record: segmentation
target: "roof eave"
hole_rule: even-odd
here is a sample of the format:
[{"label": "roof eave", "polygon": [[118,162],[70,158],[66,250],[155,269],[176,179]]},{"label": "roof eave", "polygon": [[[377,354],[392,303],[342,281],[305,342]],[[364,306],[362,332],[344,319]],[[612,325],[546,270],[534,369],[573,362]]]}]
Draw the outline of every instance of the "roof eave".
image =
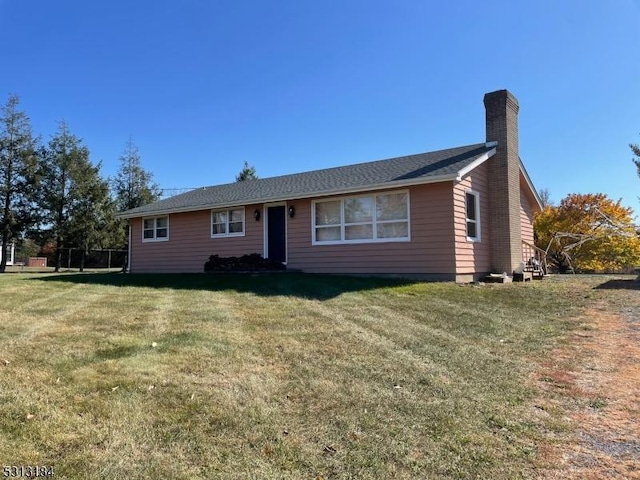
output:
[{"label": "roof eave", "polygon": [[491,142],[491,145],[487,143],[487,146],[495,146],[492,149],[485,153],[468,165],[460,170],[457,174],[456,181],[461,181],[466,175],[493,156],[496,152],[495,144],[496,146],[498,142]]},{"label": "roof eave", "polygon": [[542,201],[537,191],[534,186],[530,177],[520,157],[519,160],[520,170],[528,186],[532,193],[532,194],[540,209],[543,210],[544,208]]}]

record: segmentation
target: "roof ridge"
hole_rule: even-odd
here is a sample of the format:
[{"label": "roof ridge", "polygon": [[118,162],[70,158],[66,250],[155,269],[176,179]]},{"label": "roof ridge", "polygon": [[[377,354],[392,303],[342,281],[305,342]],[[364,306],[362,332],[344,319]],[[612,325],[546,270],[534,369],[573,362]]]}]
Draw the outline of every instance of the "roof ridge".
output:
[{"label": "roof ridge", "polygon": [[[392,157],[349,164],[304,171],[272,176],[262,178],[242,180],[245,182],[257,182],[265,180],[276,179],[312,173],[317,173],[362,166],[396,160],[400,160],[419,156],[436,154],[452,150],[459,150],[474,147],[480,148],[489,147],[485,142],[466,145],[431,151],[423,152]],[[196,190],[221,187],[238,183],[239,182],[227,182],[229,183],[208,185],[196,188]]]}]

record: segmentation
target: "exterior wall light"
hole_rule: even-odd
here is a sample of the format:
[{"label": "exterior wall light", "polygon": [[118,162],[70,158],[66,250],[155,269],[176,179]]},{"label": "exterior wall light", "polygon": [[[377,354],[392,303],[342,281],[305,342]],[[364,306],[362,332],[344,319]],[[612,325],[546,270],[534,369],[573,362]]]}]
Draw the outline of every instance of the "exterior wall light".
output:
[{"label": "exterior wall light", "polygon": [[289,207],[288,210],[289,217],[292,218],[295,216],[295,208],[293,205]]},{"label": "exterior wall light", "polygon": [[254,212],[254,217],[256,221],[259,221],[261,216],[261,213],[259,209],[256,209]]}]

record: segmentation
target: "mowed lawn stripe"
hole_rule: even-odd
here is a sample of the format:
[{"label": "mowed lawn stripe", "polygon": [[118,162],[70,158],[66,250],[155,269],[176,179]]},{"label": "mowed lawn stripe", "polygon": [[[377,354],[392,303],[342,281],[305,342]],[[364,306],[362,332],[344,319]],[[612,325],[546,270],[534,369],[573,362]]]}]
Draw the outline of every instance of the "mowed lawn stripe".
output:
[{"label": "mowed lawn stripe", "polygon": [[[558,316],[569,308],[569,300],[557,294],[565,287],[552,285],[477,287],[361,278],[276,274],[260,276],[175,275],[151,276],[104,275],[14,276],[0,277],[0,292],[11,291],[11,302],[0,307],[2,335],[14,342],[0,344],[0,358],[11,357],[1,372],[0,459],[6,464],[55,464],[57,478],[451,478],[526,478],[535,464],[537,439],[553,425],[531,416],[530,393],[524,384],[533,355],[542,355],[568,325]],[[37,297],[35,306],[27,307],[31,297]],[[15,336],[15,331],[34,333]]]}]

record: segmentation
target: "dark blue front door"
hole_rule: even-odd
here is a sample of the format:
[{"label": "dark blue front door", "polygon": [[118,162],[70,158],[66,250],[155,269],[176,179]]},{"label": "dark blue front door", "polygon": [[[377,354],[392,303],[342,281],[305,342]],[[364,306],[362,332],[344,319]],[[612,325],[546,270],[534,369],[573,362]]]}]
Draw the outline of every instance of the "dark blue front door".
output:
[{"label": "dark blue front door", "polygon": [[283,263],[286,262],[286,208],[283,204],[282,206],[267,207],[267,248],[268,246],[267,256],[270,260]]}]

